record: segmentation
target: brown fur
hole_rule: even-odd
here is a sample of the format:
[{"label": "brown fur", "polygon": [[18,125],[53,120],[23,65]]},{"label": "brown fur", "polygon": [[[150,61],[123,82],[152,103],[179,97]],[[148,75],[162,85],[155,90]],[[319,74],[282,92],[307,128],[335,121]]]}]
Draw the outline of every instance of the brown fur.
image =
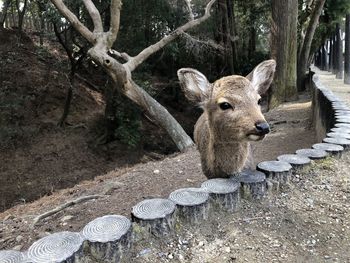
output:
[{"label": "brown fur", "polygon": [[[207,178],[228,177],[242,170],[246,165],[251,155],[249,141],[253,139],[256,140],[261,139],[265,136],[248,136],[257,134],[255,124],[258,122],[266,122],[258,103],[260,96],[258,92],[261,87],[265,93],[272,80],[269,69],[266,75],[269,79],[261,79],[262,86],[254,87],[253,85],[257,80],[251,81],[244,77],[240,76],[232,76],[224,77],[216,81],[212,85],[208,82],[206,88],[200,88],[198,93],[193,93],[195,83],[205,83],[201,74],[197,79],[199,72],[195,71],[195,81],[183,79],[194,75],[185,76],[180,74],[191,74],[190,69],[179,70],[180,82],[186,93],[191,92],[187,95],[192,101],[195,96],[205,111],[198,120],[195,126],[194,134],[194,138],[201,156],[202,169]],[[227,102],[234,107],[234,109],[222,110],[219,105],[223,102]],[[269,61],[268,67],[273,71],[275,67],[274,61]],[[254,71],[249,76],[251,77]]]}]

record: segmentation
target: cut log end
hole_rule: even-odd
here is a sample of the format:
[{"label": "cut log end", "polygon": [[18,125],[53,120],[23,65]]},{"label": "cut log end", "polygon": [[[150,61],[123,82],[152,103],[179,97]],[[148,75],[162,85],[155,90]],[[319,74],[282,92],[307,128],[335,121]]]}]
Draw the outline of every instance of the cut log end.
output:
[{"label": "cut log end", "polygon": [[201,186],[204,189],[209,192],[210,198],[214,205],[218,205],[221,208],[227,209],[229,211],[237,211],[239,206],[239,188],[240,184],[232,179],[226,179],[219,178],[213,179],[203,182]]},{"label": "cut log end", "polygon": [[174,227],[174,221],[175,203],[170,200],[166,199],[148,199],[139,203],[132,208],[132,217],[133,221],[137,223],[144,228],[149,232],[155,235],[166,235],[171,233]]},{"label": "cut log end", "polygon": [[267,186],[266,183],[266,175],[263,173],[258,171],[248,170],[244,170],[240,175],[238,179],[241,184],[241,197],[248,200],[252,199],[254,200],[263,198],[266,193]]},{"label": "cut log end", "polygon": [[84,240],[82,236],[78,233],[70,232],[59,232],[45,237],[37,241],[29,248],[28,252],[28,256],[29,262],[43,263],[48,261],[49,258],[51,262],[72,262],[79,261],[80,258],[82,258],[82,249]]},{"label": "cut log end", "polygon": [[0,262],[3,263],[23,263],[25,258],[23,253],[18,251],[6,250],[4,251],[0,251]]},{"label": "cut log end", "polygon": [[84,237],[87,241],[86,243],[89,249],[90,254],[95,258],[100,260],[104,260],[104,262],[119,262],[125,252],[131,245],[131,224],[130,220],[123,216],[115,215],[108,215],[98,218],[97,218],[86,225],[83,230],[82,233]]},{"label": "cut log end", "polygon": [[174,202],[177,206],[178,210],[178,214],[179,219],[191,223],[197,223],[208,218],[209,208],[209,193],[204,190],[205,189],[199,188],[186,188],[182,189],[178,189],[170,194],[169,199]]},{"label": "cut log end", "polygon": [[278,192],[280,188],[280,186],[289,183],[291,175],[292,167],[289,163],[281,161],[266,161],[259,163],[257,166],[257,170],[262,172],[266,175],[267,179],[266,180],[267,184],[266,184],[268,192]]},{"label": "cut log end", "polygon": [[328,154],[326,151],[319,149],[300,149],[296,151],[296,154],[299,155],[306,157],[312,160],[324,159],[325,158],[329,155]]},{"label": "cut log end", "polygon": [[277,160],[286,162],[290,164],[293,168],[293,171],[297,173],[302,171],[304,168],[310,164],[311,164],[311,160],[307,157],[295,154],[285,154],[277,157]]},{"label": "cut log end", "polygon": [[335,123],[334,126],[336,128],[345,128],[350,129],[350,124],[342,123]]},{"label": "cut log end", "polygon": [[323,141],[324,143],[328,143],[333,144],[340,145],[345,148],[343,149],[345,150],[349,150],[350,148],[350,140],[349,140],[342,138],[338,138],[340,137],[334,138],[335,137],[331,138],[324,138]]},{"label": "cut log end", "polygon": [[327,152],[333,156],[340,158],[342,155],[343,150],[344,152],[344,147],[343,147],[340,145],[333,144],[327,143],[318,143],[313,145],[312,148],[326,151]]}]

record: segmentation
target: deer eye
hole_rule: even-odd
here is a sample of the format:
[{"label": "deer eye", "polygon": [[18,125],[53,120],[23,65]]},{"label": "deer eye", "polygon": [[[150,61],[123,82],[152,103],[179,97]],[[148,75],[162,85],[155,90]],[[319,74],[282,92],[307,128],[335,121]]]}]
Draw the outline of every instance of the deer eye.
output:
[{"label": "deer eye", "polygon": [[233,106],[227,102],[222,102],[224,103],[220,103],[219,106],[222,110],[234,109],[233,108]]},{"label": "deer eye", "polygon": [[258,105],[261,105],[262,100],[261,97],[258,101]]}]

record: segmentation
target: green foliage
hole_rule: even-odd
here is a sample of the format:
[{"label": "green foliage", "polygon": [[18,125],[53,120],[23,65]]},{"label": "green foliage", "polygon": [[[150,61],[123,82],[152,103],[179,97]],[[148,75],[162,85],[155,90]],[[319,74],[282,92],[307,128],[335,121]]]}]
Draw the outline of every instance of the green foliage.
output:
[{"label": "green foliage", "polygon": [[122,102],[118,109],[116,117],[118,124],[119,122],[119,127],[115,131],[115,135],[117,139],[119,139],[122,143],[127,145],[132,148],[138,146],[141,140],[140,130],[141,126],[141,116],[140,112],[135,105],[131,105],[130,101]]}]

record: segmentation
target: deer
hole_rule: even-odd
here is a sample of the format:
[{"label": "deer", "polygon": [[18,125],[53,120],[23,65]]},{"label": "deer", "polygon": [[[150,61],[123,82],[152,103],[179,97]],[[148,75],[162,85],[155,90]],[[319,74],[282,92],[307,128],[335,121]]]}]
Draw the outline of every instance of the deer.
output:
[{"label": "deer", "polygon": [[262,62],[257,66],[245,77],[238,75],[234,75],[223,77],[212,83],[209,82],[204,74],[192,68],[182,68],[177,71],[178,78],[182,89],[187,99],[198,104],[204,111],[197,121],[194,128],[194,140],[200,155],[202,169],[204,174],[208,179],[219,178],[229,178],[238,174],[244,169],[254,169],[253,164],[252,152],[250,142],[263,140],[270,131],[270,127],[263,115],[261,109],[261,96],[267,92],[272,82],[276,66],[276,61],[271,59]]}]

